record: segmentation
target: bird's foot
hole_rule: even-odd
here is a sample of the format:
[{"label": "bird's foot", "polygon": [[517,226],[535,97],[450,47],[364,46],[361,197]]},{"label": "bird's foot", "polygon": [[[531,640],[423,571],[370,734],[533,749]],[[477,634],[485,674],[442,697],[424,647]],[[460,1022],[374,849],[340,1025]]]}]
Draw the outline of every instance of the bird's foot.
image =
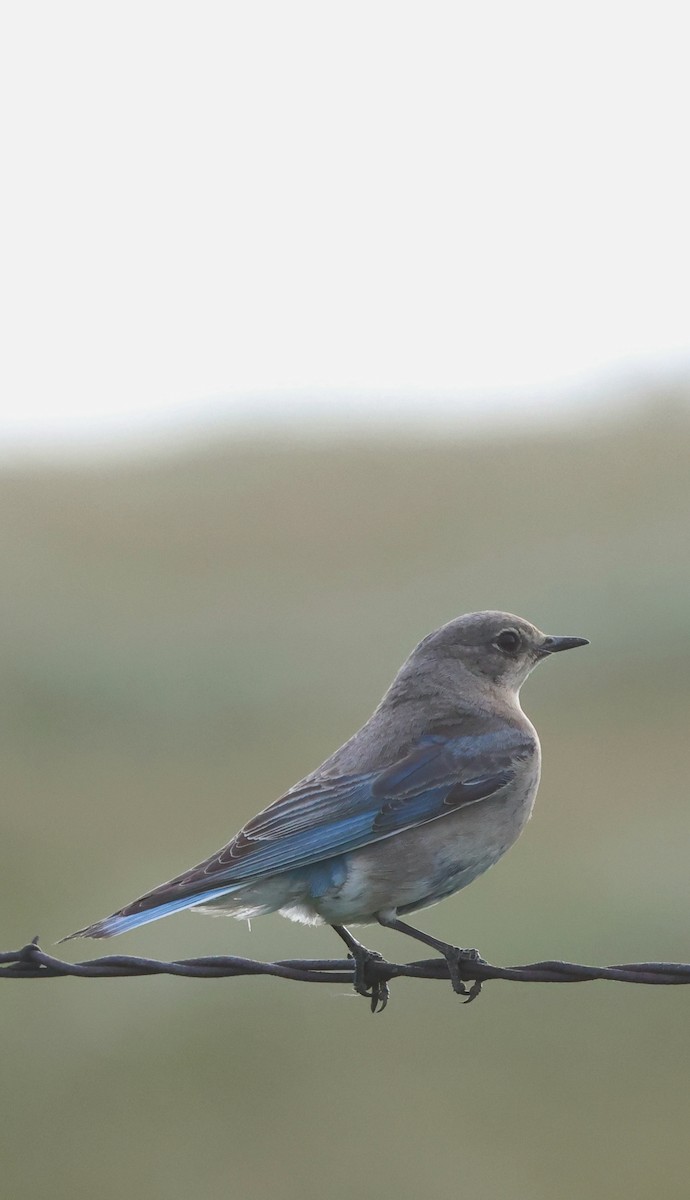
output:
[{"label": "bird's foot", "polygon": [[480,994],[482,987],[482,981],[476,978],[468,989],[461,976],[462,972],[468,965],[485,964],[485,960],[476,949],[465,949],[448,945],[441,950],[447,962],[452,986],[455,993],[464,997],[463,1003],[470,1003]]},{"label": "bird's foot", "polygon": [[368,976],[368,968],[372,963],[385,961],[382,955],[377,952],[369,950],[361,944],[352,946],[348,957],[352,959],[354,964],[354,977],[353,982],[356,993],[369,999],[372,1013],[382,1012],[388,1003],[390,992],[387,982],[383,980],[371,980]]}]

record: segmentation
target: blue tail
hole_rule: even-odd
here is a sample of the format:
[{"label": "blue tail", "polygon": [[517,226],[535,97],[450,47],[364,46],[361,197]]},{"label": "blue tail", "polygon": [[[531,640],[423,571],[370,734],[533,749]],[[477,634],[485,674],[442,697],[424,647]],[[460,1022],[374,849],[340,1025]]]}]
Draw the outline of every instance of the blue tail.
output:
[{"label": "blue tail", "polygon": [[165,902],[157,906],[132,913],[123,912],[114,914],[59,940],[63,942],[79,937],[102,938],[114,936],[159,919],[178,911],[193,907],[197,904],[215,899],[238,889],[238,884],[201,892],[191,896]]}]

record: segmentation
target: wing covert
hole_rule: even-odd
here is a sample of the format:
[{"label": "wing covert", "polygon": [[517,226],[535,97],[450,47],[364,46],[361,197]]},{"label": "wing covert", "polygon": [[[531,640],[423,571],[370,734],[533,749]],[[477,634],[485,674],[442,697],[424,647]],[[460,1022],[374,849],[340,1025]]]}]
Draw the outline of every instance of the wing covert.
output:
[{"label": "wing covert", "polygon": [[525,732],[505,726],[491,737],[425,735],[397,762],[385,768],[359,774],[315,774],[302,781],[251,820],[223,850],[170,884],[193,888],[205,883],[209,888],[224,884],[248,883],[266,875],[302,867],[357,848],[437,818],[466,805],[474,804],[503,790],[515,777],[520,765],[534,752],[534,743]]}]

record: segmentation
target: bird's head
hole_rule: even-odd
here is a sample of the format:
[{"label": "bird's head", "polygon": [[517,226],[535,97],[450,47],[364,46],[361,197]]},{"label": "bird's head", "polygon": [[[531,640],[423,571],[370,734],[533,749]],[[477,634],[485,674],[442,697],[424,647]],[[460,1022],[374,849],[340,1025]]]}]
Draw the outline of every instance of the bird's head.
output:
[{"label": "bird's head", "polygon": [[495,611],[485,611],[460,616],[449,622],[423,640],[414,652],[428,662],[447,663],[457,662],[482,682],[499,686],[516,694],[537,663],[553,653],[588,644],[587,638],[546,635],[528,621],[508,613]]}]

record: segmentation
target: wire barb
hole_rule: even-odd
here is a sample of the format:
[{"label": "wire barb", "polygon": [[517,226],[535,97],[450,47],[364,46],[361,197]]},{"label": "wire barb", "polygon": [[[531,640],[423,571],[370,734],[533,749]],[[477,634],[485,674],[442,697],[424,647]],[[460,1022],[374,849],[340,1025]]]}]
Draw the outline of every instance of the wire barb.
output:
[{"label": "wire barb", "polygon": [[[264,975],[300,982],[354,984],[355,973],[352,959],[300,960],[296,959],[268,962],[229,956],[211,956],[168,962],[134,956],[112,955],[76,963],[65,962],[46,953],[35,939],[17,951],[0,953],[0,977],[12,979],[87,978],[115,978],[154,975],[167,975],[196,978],[232,978],[241,976]],[[459,976],[466,982],[472,982],[471,995],[477,995],[481,984],[491,979],[502,979],[517,982],[566,983],[603,980],[652,985],[673,985],[690,984],[690,964],[662,962],[631,963],[600,967],[553,960],[547,960],[526,965],[502,967],[479,960],[463,962]],[[405,978],[448,981],[450,977],[448,963],[442,957],[402,964],[392,963],[382,959],[373,959],[367,963],[367,976],[378,996],[392,978]]]}]

